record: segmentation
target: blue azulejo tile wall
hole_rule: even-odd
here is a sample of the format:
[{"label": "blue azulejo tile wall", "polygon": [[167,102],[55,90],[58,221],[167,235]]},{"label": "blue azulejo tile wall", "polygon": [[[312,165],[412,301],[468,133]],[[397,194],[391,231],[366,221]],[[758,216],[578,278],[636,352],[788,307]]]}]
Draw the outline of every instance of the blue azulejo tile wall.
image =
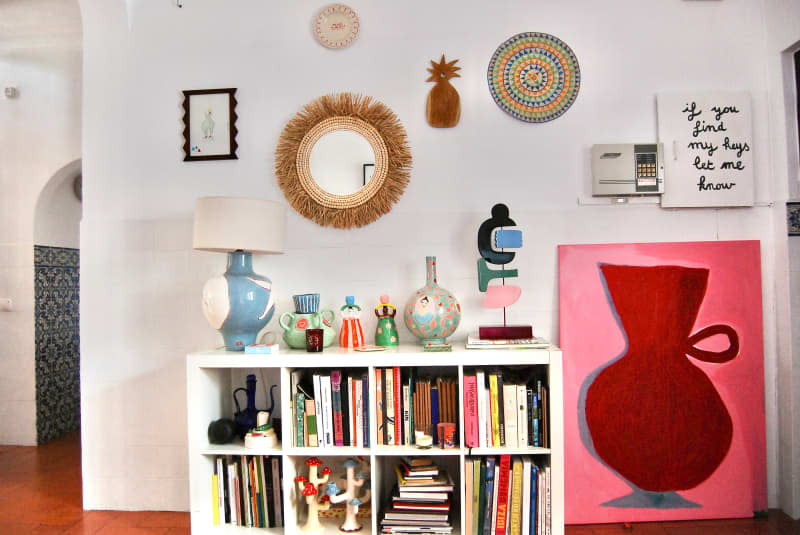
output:
[{"label": "blue azulejo tile wall", "polygon": [[37,440],[40,445],[80,428],[79,342],[79,249],[40,246],[34,247],[35,291],[36,384],[37,428]]}]

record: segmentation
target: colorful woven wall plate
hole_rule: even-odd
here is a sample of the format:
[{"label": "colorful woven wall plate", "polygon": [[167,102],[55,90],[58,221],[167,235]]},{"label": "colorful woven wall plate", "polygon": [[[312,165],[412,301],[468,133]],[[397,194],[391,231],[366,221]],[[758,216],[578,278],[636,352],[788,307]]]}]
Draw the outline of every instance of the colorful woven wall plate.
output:
[{"label": "colorful woven wall plate", "polygon": [[538,123],[550,121],[560,116],[570,107],[577,97],[580,85],[580,72],[577,58],[568,45],[556,37],[545,33],[529,32],[518,34],[508,39],[497,48],[489,64],[487,75],[490,91],[497,105],[512,116],[523,121]]}]

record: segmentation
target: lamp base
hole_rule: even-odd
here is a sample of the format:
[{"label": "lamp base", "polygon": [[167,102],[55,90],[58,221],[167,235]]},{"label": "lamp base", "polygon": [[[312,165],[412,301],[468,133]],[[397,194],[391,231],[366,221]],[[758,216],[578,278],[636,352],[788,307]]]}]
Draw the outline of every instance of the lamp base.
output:
[{"label": "lamp base", "polygon": [[270,279],[254,273],[252,269],[252,253],[238,250],[228,253],[228,262],[225,274],[211,279],[205,285],[203,291],[203,312],[210,324],[222,334],[226,349],[230,351],[243,351],[246,346],[255,343],[258,334],[272,318],[275,306],[271,291],[272,284]]}]

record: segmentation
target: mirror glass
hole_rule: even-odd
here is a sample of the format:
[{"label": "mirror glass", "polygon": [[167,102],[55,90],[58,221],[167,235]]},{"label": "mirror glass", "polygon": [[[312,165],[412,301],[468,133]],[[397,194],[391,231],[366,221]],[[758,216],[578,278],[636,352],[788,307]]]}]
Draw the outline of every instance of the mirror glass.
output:
[{"label": "mirror glass", "polygon": [[340,129],[326,133],[315,143],[310,152],[309,163],[310,173],[315,182],[324,190],[331,194],[338,195],[348,195],[356,192],[364,186],[371,179],[375,164],[375,154],[368,140],[360,134],[350,130]]}]

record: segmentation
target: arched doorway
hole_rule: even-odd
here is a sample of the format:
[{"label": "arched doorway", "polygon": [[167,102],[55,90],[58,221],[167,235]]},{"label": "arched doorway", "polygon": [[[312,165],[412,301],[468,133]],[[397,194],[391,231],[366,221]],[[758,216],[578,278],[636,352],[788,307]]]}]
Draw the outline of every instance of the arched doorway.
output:
[{"label": "arched doorway", "polygon": [[43,444],[80,428],[79,317],[79,229],[81,214],[81,160],[75,160],[54,174],[43,189],[37,201],[34,216],[35,364],[37,444]]}]

